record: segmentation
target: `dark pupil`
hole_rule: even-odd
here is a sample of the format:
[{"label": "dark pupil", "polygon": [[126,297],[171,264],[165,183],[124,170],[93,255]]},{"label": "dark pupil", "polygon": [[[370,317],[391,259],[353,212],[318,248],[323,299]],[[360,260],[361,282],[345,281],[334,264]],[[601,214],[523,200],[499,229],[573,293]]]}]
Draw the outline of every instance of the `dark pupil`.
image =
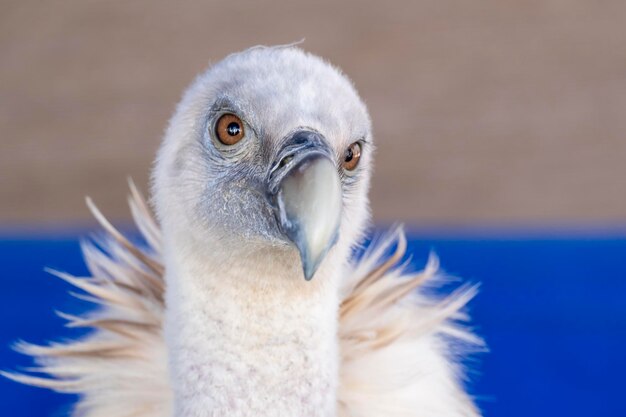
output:
[{"label": "dark pupil", "polygon": [[350,162],[353,158],[353,151],[351,147],[347,149],[345,156],[345,162]]},{"label": "dark pupil", "polygon": [[227,127],[227,133],[231,136],[236,136],[240,134],[241,130],[241,129],[240,125],[236,122],[231,122]]}]

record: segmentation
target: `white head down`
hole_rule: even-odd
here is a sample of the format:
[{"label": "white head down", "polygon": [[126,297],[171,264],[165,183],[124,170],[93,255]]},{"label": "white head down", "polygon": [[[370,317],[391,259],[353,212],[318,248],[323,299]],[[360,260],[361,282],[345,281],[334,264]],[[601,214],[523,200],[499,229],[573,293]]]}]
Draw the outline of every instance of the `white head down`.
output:
[{"label": "white head down", "polygon": [[156,208],[167,242],[178,245],[178,250],[191,250],[209,260],[256,265],[261,258],[273,268],[281,267],[309,280],[332,258],[340,263],[348,257],[351,246],[358,243],[369,220],[368,192],[373,148],[371,126],[367,109],[350,82],[341,72],[319,58],[292,46],[284,47],[257,47],[229,56],[200,75],[187,90],[171,121],[155,165],[153,183]]}]

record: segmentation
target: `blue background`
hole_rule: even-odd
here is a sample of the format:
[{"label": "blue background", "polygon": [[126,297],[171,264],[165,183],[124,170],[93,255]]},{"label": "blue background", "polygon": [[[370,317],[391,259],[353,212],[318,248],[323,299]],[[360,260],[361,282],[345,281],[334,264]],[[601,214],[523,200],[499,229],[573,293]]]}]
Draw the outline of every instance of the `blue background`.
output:
[{"label": "blue background", "polygon": [[[625,386],[626,368],[626,240],[618,237],[604,237],[600,234],[534,233],[524,237],[518,233],[468,233],[456,236],[446,233],[413,231],[410,235],[410,249],[417,267],[423,265],[431,249],[437,253],[446,272],[482,284],[480,294],[470,305],[474,329],[488,341],[490,352],[476,355],[468,362],[474,369],[469,386],[486,416],[528,417],[533,416],[626,416]],[[10,350],[10,344],[20,339],[35,343],[75,335],[55,316],[54,310],[77,313],[87,306],[67,295],[68,285],[44,272],[45,266],[80,274],[85,273],[76,236],[71,233],[61,237],[0,237],[0,369],[14,369],[30,365],[30,360]],[[17,384],[0,377],[0,403],[3,409],[2,415],[16,417],[63,416],[75,398]]]}]

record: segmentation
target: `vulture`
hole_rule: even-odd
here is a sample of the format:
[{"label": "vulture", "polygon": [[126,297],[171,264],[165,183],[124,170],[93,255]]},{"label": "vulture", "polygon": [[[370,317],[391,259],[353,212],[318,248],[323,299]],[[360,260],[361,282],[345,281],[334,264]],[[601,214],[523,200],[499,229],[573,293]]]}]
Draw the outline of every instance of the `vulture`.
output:
[{"label": "vulture", "polygon": [[294,45],[269,47],[257,46],[228,56],[198,76],[184,94],[168,126],[154,164],[149,204],[131,182],[129,204],[141,239],[127,237],[115,229],[88,198],[87,203],[104,231],[81,246],[90,276],[78,277],[59,271],[51,272],[81,290],[77,296],[97,304],[88,312],[79,316],[61,313],[71,327],[92,329],[79,339],[40,345],[18,342],[15,348],[35,359],[36,367],[2,374],[19,382],[80,396],[71,413],[77,417],[207,417],[211,416],[320,417],[472,417],[481,415],[466,387],[465,356],[483,345],[467,324],[466,304],[475,294],[476,286],[460,285],[444,294],[437,287],[446,276],[438,271],[438,259],[432,254],[422,271],[412,269],[405,255],[407,241],[400,225],[370,240],[371,222],[368,196],[375,144],[368,110],[348,78],[332,65]]}]

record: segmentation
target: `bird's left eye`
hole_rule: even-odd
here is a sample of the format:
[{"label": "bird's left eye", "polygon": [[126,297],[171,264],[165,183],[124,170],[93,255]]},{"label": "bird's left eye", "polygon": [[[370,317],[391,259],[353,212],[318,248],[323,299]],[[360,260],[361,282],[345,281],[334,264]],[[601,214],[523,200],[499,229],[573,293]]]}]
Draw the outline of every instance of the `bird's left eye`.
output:
[{"label": "bird's left eye", "polygon": [[244,136],[244,126],[242,120],[234,114],[223,114],[218,120],[215,127],[215,134],[220,142],[225,145],[233,145],[239,142]]},{"label": "bird's left eye", "polygon": [[344,159],[342,163],[343,168],[348,171],[353,171],[358,165],[361,155],[362,148],[360,142],[357,141],[351,144],[346,150],[344,154]]}]

